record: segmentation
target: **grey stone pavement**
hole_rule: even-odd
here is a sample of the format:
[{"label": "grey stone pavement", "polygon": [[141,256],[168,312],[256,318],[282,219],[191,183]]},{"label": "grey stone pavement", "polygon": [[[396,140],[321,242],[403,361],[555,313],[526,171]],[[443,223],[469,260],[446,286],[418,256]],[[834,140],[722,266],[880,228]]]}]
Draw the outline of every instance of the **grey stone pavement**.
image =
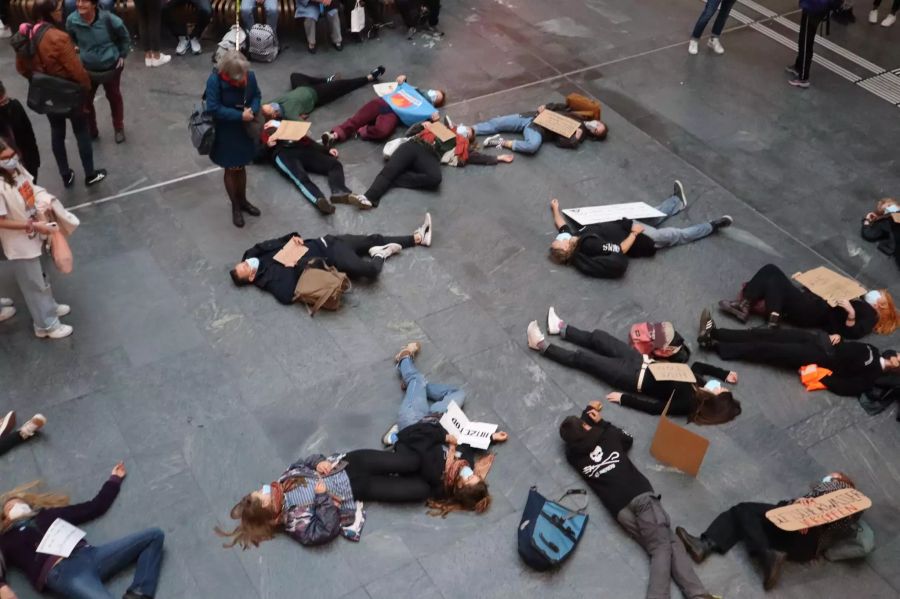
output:
[{"label": "grey stone pavement", "polygon": [[[265,213],[240,231],[231,226],[220,172],[203,175],[79,210],[83,223],[72,241],[77,267],[71,276],[52,275],[57,297],[73,306],[74,337],[55,343],[35,340],[25,314],[0,326],[0,406],[50,418],[43,437],[0,458],[3,488],[36,478],[81,500],[92,496],[118,459],[130,466],[122,493],[109,514],[86,527],[96,543],[154,524],[165,529],[168,543],[158,598],[372,598],[643,597],[648,560],[592,497],[590,526],[574,558],[555,574],[527,571],[516,554],[515,531],[530,485],[551,496],[580,483],[565,462],[555,428],[562,417],[612,390],[591,378],[544,361],[525,346],[525,326],[553,304],[569,322],[624,335],[631,322],[666,318],[692,336],[700,309],[730,295],[759,267],[772,260],[791,272],[825,263],[899,294],[895,265],[858,237],[858,221],[878,197],[900,193],[898,108],[817,64],[811,90],[788,88],[783,67],[794,59],[789,49],[758,31],[740,28],[725,34],[726,56],[687,56],[686,39],[703,4],[689,0],[580,0],[554,4],[529,0],[465,2],[445,2],[446,39],[409,42],[397,31],[365,45],[307,55],[299,38],[275,64],[254,66],[266,97],[286,90],[291,70],[352,75],[383,63],[391,76],[405,71],[413,83],[448,88],[453,119],[464,122],[530,108],[578,89],[602,99],[610,140],[571,152],[550,147],[510,165],[447,170],[439,193],[392,191],[378,210],[364,214],[345,207],[323,218],[268,166],[249,168],[250,195]],[[700,530],[721,510],[738,501],[793,498],[830,470],[846,470],[875,503],[865,517],[876,530],[878,549],[861,563],[788,565],[772,598],[897,597],[900,590],[900,475],[895,410],[869,418],[855,400],[805,392],[793,374],[737,363],[744,414],[728,425],[702,428],[712,445],[697,480],[660,465],[647,452],[657,419],[611,405],[604,416],[636,435],[632,457],[660,492],[674,523]],[[402,398],[390,357],[412,338],[424,343],[419,366],[433,379],[465,385],[471,417],[496,422],[511,433],[489,478],[495,501],[488,514],[429,518],[421,506],[371,505],[363,539],[309,550],[282,538],[250,551],[224,550],[211,529],[229,524],[228,509],[246,492],[277,476],[290,461],[311,452],[378,446]],[[132,56],[124,78],[129,142],[116,147],[102,98],[96,163],[109,169],[110,179],[94,189],[63,190],[54,169],[45,119],[34,117],[43,157],[40,181],[71,206],[200,172],[212,166],[188,142],[184,123],[209,71],[209,42],[202,57],[176,58],[168,68],[147,70]],[[309,318],[301,308],[281,306],[256,289],[235,289],[226,270],[254,242],[295,230],[307,236],[336,232],[404,233],[418,225],[426,209],[435,217],[435,244],[390,259],[378,284],[355,287],[342,312]],[[684,182],[691,204],[677,224],[732,214],[737,224],[721,235],[632,264],[623,281],[590,280],[547,261],[546,248],[553,235],[547,204],[552,195],[568,206],[663,199],[677,177]],[[900,30],[868,26],[862,1],[853,27],[834,26],[830,41],[889,71],[900,67]],[[762,597],[759,569],[739,547],[697,568],[710,590],[730,598]],[[380,147],[356,141],[340,147],[352,188],[364,189],[380,167]],[[754,20],[770,11],[787,17],[764,27],[791,39],[798,16],[794,0],[759,0],[763,6],[738,3],[736,10]],[[314,114],[317,133],[372,96],[367,88]],[[0,71],[11,96],[25,96],[6,46],[0,52]],[[831,50],[824,56],[860,77],[871,73]],[[19,298],[9,270],[0,265],[0,292]],[[12,576],[20,599],[37,597],[19,575]],[[120,594],[129,580],[124,574],[111,583]],[[872,340],[886,348],[897,336]]]}]

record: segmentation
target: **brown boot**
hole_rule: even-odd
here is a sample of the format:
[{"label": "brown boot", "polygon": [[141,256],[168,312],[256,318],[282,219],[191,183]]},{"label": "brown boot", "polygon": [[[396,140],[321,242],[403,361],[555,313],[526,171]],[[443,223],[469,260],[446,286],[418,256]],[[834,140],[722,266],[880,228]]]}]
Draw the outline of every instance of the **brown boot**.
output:
[{"label": "brown boot", "polygon": [[750,303],[746,300],[737,301],[721,300],[718,305],[721,311],[733,316],[743,323],[748,321],[750,314]]},{"label": "brown boot", "polygon": [[401,351],[396,354],[394,358],[395,363],[399,363],[403,359],[408,357],[411,358],[415,358],[421,349],[421,344],[418,342],[411,342],[401,349]]},{"label": "brown boot", "polygon": [[245,223],[241,208],[239,204],[233,201],[232,202],[232,219],[234,226],[241,228],[244,227]]}]

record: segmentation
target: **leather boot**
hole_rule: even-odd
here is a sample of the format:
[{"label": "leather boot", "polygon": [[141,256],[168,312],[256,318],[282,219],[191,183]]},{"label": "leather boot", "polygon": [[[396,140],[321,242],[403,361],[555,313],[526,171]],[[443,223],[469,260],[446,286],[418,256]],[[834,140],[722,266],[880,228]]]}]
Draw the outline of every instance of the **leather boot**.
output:
[{"label": "leather boot", "polygon": [[242,198],[241,206],[241,210],[251,215],[252,216],[257,217],[261,215],[261,211],[256,207],[247,201],[246,198]]},{"label": "leather boot", "polygon": [[677,527],[675,533],[682,542],[687,552],[696,563],[702,563],[714,549],[712,542],[702,536],[698,537],[692,536],[682,527]]},{"label": "leather boot", "polygon": [[764,577],[764,590],[771,590],[777,583],[781,573],[782,567],[786,559],[786,553],[774,550],[769,550],[763,555]]},{"label": "leather boot", "polygon": [[245,223],[240,204],[236,199],[231,199],[232,211],[232,219],[234,226],[240,228],[244,227]]},{"label": "leather boot", "polygon": [[733,316],[743,323],[748,321],[750,314],[750,303],[746,300],[735,301],[721,300],[718,305],[721,311]]}]

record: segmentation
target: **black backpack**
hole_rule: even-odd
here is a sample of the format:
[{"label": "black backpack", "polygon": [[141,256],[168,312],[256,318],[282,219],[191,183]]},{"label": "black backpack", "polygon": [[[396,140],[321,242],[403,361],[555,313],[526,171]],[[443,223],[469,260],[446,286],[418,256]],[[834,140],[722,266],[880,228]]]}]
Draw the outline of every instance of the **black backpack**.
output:
[{"label": "black backpack", "polygon": [[[585,275],[597,278],[621,278],[627,270],[629,258],[625,254],[619,253],[613,253],[597,256],[588,256],[576,250],[571,260],[574,267]],[[585,234],[579,243],[583,243],[583,240],[592,237],[601,239],[600,235],[592,234]]]}]

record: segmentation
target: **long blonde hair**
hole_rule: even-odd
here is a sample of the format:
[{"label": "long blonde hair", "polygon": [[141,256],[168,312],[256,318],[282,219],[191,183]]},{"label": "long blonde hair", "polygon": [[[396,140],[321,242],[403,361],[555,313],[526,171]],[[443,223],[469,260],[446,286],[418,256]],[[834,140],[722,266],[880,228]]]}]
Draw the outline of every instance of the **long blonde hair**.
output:
[{"label": "long blonde hair", "polygon": [[280,529],[281,525],[278,514],[273,514],[271,510],[263,506],[259,500],[248,493],[231,509],[230,518],[241,521],[235,529],[229,532],[216,526],[214,530],[218,536],[229,538],[230,542],[222,545],[227,549],[239,544],[243,551],[253,547],[258,547],[260,543],[272,539]]},{"label": "long blonde hair", "polygon": [[878,316],[877,322],[873,330],[878,334],[887,335],[893,333],[900,325],[900,315],[898,315],[892,296],[885,288],[880,290],[885,306],[874,306]]},{"label": "long blonde hair", "polygon": [[[15,488],[0,496],[0,509],[6,506],[7,503],[12,500],[20,500],[26,503],[35,511],[46,508],[61,507],[69,505],[70,500],[68,495],[60,493],[38,493],[34,491],[41,485],[41,481],[35,480]],[[0,532],[4,532],[12,523],[3,512],[0,522]]]}]

